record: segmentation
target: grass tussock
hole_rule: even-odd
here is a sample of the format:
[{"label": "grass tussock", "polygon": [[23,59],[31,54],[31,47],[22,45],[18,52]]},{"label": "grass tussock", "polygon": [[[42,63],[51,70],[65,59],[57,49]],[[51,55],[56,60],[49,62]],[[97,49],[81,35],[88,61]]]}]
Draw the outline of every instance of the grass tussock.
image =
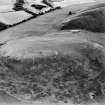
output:
[{"label": "grass tussock", "polygon": [[[12,95],[13,96],[17,97],[18,99],[31,101],[40,100],[46,99],[50,101],[52,100],[58,102],[58,101],[69,102],[69,100],[71,100],[76,103],[80,103],[84,102],[95,101],[100,100],[100,97],[104,99],[105,97],[105,71],[104,60],[105,56],[103,54],[100,50],[95,51],[91,50],[86,51],[85,49],[82,54],[84,56],[68,55],[58,55],[49,57],[32,59],[17,60],[12,58],[6,57],[1,57],[0,60],[0,89],[5,91]],[[96,52],[95,56],[92,55]]]}]

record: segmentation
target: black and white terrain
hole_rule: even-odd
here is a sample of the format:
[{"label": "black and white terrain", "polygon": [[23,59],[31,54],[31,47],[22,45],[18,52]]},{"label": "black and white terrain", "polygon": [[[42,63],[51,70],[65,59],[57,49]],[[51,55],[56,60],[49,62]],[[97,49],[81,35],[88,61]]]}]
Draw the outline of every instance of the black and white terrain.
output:
[{"label": "black and white terrain", "polygon": [[[88,3],[76,4],[65,7],[61,9],[57,9],[53,11],[28,20],[32,15],[27,14],[25,18],[27,20],[11,27],[6,27],[6,29],[0,32],[0,99],[1,105],[5,104],[5,105],[9,104],[18,105],[58,105],[104,105],[105,101],[105,3],[94,2]],[[3,17],[1,23],[6,19],[9,25],[13,24],[19,21],[15,20],[12,21],[11,18],[4,14],[5,19]]]}]

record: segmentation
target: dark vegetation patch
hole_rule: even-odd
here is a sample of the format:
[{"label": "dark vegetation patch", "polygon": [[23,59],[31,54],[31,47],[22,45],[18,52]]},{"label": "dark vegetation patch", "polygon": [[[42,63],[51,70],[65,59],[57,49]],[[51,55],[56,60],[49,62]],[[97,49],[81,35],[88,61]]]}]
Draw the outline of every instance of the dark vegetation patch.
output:
[{"label": "dark vegetation patch", "polygon": [[0,31],[1,31],[8,28],[10,26],[4,23],[0,22]]},{"label": "dark vegetation patch", "polygon": [[[8,57],[1,57],[0,60],[0,87],[1,91],[2,89],[6,91],[14,96],[19,97],[19,95],[21,95],[21,99],[25,99],[25,96],[28,95],[28,100],[31,101],[46,99],[46,98],[50,100],[53,99],[53,101],[60,101],[67,102],[71,100],[76,103],[86,102],[91,101],[96,101],[100,97],[104,99],[105,97],[105,67],[104,65],[105,61],[105,57],[102,51],[98,50],[94,51],[91,49],[89,50],[84,50],[82,54],[82,56],[70,55],[59,55],[43,58],[30,59],[18,60]],[[94,56],[94,52],[97,53]]]},{"label": "dark vegetation patch", "polygon": [[79,13],[76,14],[78,15],[74,15],[74,17],[69,19],[67,22],[63,22],[61,26],[60,27],[61,30],[77,29],[82,29],[91,31],[96,32],[105,32],[105,4],[101,4],[94,6],[87,9]]},{"label": "dark vegetation patch", "polygon": [[39,9],[40,10],[44,8],[46,8],[46,6],[45,5],[33,4],[30,6],[36,8],[34,9]]}]

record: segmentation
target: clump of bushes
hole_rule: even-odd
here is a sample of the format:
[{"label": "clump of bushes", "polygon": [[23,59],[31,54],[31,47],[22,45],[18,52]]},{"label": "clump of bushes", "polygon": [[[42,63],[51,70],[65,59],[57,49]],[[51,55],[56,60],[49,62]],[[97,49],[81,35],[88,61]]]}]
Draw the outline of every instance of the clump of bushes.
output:
[{"label": "clump of bushes", "polygon": [[0,31],[1,31],[8,28],[10,26],[1,22],[0,23]]}]

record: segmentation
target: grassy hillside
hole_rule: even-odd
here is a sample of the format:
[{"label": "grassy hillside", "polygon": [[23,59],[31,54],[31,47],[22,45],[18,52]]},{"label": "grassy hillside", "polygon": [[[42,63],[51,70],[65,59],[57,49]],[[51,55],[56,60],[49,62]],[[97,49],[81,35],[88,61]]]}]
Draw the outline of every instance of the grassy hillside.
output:
[{"label": "grassy hillside", "polygon": [[[59,28],[63,22],[69,23],[70,19],[81,16],[86,16],[92,12],[92,17],[94,13],[97,16],[97,10],[94,11],[92,4],[84,4],[80,5],[76,5],[62,9],[53,11],[53,12],[44,15],[30,20],[21,24],[0,32],[0,44],[1,42],[0,51],[0,89],[16,99],[16,102],[33,102],[33,103],[38,101],[40,103],[35,103],[35,105],[39,104],[43,104],[47,102],[54,104],[64,103],[65,105],[70,104],[77,103],[77,104],[81,103],[81,105],[92,105],[99,104],[103,102],[105,98],[105,39],[105,33],[99,32],[91,32],[90,28],[88,31],[84,25],[84,29],[76,30],[78,29],[74,27],[72,31],[70,28],[61,30]],[[87,22],[83,17],[80,21]],[[74,13],[70,16],[68,14],[70,11]],[[93,27],[94,23],[89,26],[89,28]],[[90,5],[93,9],[88,10]],[[99,17],[104,16],[102,15],[98,15]],[[78,22],[77,18],[74,19]],[[98,12],[100,14],[100,8]],[[0,96],[2,100],[2,95],[0,95]],[[98,22],[103,21],[102,19]],[[101,9],[103,10],[103,5]],[[93,4],[96,5],[96,3]]]},{"label": "grassy hillside", "polygon": [[75,29],[82,29],[95,32],[105,32],[105,22],[104,24],[105,16],[105,3],[97,5],[96,5],[84,10],[85,11],[81,11],[78,15],[77,13],[75,17],[75,14],[72,18],[71,16],[67,18],[65,23],[65,21],[61,24],[60,28],[62,29],[60,30],[64,30],[68,29],[66,30]]},{"label": "grassy hillside", "polygon": [[2,41],[4,39],[7,40],[7,39],[5,39],[5,37],[7,38],[8,37],[8,41],[9,40],[13,38],[16,38],[14,39],[18,38],[30,36],[39,36],[39,35],[41,36],[46,34],[47,33],[52,33],[54,30],[54,32],[58,31],[56,27],[59,24],[65,19],[66,16],[67,18],[69,11],[77,12],[75,11],[77,11],[85,8],[89,6],[89,5],[93,5],[95,3],[83,3],[85,4],[80,4],[76,5],[78,4],[69,7],[63,8],[65,9],[57,10],[55,11],[44,15],[37,18],[33,19],[30,21],[28,21],[23,24],[21,24],[15,27],[13,27],[10,29],[6,30],[2,32],[1,32],[0,36],[1,34],[0,38],[1,37],[0,41]]}]

